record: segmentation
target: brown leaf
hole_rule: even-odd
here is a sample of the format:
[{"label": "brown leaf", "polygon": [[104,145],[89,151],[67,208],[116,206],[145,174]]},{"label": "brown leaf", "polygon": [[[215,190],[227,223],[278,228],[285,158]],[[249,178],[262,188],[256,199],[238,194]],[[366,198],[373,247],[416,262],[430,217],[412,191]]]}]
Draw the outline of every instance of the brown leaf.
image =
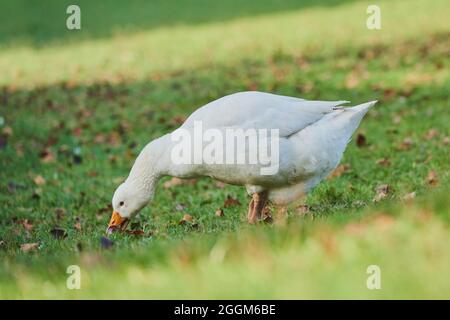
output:
[{"label": "brown leaf", "polygon": [[23,226],[26,231],[31,231],[33,228],[33,224],[32,224],[27,220],[29,219],[25,219],[21,221],[22,226]]},{"label": "brown leaf", "polygon": [[432,140],[434,138],[439,136],[439,132],[435,129],[430,129],[430,131],[429,129],[425,135],[425,139],[428,140]]},{"label": "brown leaf", "polygon": [[11,127],[7,126],[3,128],[2,131],[2,135],[6,137],[11,137],[13,134],[13,129]]},{"label": "brown leaf", "polygon": [[414,143],[412,139],[408,137],[404,139],[402,143],[401,143],[397,146],[397,150],[405,151],[410,150]]},{"label": "brown leaf", "polygon": [[186,224],[187,222],[191,222],[193,221],[193,217],[192,216],[188,214],[184,214],[182,218],[179,222],[180,225]]},{"label": "brown leaf", "polygon": [[34,177],[33,180],[36,185],[41,186],[46,184],[46,180],[40,175],[38,175]]},{"label": "brown leaf", "polygon": [[443,138],[442,142],[444,145],[448,145],[450,141],[450,138],[447,136]]},{"label": "brown leaf", "polygon": [[379,159],[375,162],[379,165],[387,167],[391,165],[389,164],[391,164],[389,159],[386,157]]},{"label": "brown leaf", "polygon": [[176,126],[180,125],[184,123],[186,119],[186,117],[182,115],[177,115],[179,116],[175,116],[172,120],[171,123]]},{"label": "brown leaf", "polygon": [[227,196],[227,198],[224,202],[224,207],[227,208],[231,206],[237,206],[241,205],[240,201],[231,197],[232,196]]},{"label": "brown leaf", "polygon": [[395,124],[399,124],[401,122],[402,118],[400,115],[395,115],[392,119],[393,123]]},{"label": "brown leaf", "polygon": [[386,184],[385,184],[378,186],[376,189],[376,194],[373,200],[374,202],[378,202],[387,197],[387,196],[390,191],[390,186]]},{"label": "brown leaf", "polygon": [[341,164],[334,170],[332,172],[328,177],[327,179],[330,180],[334,178],[340,177],[343,174],[349,171],[350,167],[350,165],[348,164]]},{"label": "brown leaf", "polygon": [[34,251],[34,250],[38,249],[39,243],[25,243],[20,246],[21,251],[26,252],[30,251]]},{"label": "brown leaf", "polygon": [[76,222],[74,225],[74,228],[79,231],[83,230],[82,229],[81,223],[80,222]]},{"label": "brown leaf", "polygon": [[224,215],[224,211],[221,209],[217,209],[215,212],[215,216],[219,217],[223,217]]},{"label": "brown leaf", "polygon": [[126,230],[125,232],[128,234],[137,236],[141,236],[145,234],[146,233],[142,230]]},{"label": "brown leaf", "polygon": [[436,172],[434,170],[430,170],[427,176],[426,180],[429,185],[433,187],[437,186],[439,182]]},{"label": "brown leaf", "polygon": [[40,156],[41,162],[46,163],[51,163],[55,161],[55,155],[47,148],[45,149],[40,154]]},{"label": "brown leaf", "polygon": [[367,143],[365,135],[362,133],[358,133],[356,139],[356,145],[361,148],[367,146]]}]

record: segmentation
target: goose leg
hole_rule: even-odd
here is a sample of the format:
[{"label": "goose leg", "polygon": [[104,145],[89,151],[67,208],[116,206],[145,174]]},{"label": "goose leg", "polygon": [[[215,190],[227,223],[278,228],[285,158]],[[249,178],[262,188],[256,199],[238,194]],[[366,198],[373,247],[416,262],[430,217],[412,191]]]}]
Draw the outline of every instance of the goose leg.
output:
[{"label": "goose leg", "polygon": [[248,218],[247,216],[249,224],[254,224],[259,221],[262,220],[263,215],[263,211],[267,202],[268,196],[267,192],[265,191],[259,193],[255,193],[252,195],[252,199],[249,205]]}]

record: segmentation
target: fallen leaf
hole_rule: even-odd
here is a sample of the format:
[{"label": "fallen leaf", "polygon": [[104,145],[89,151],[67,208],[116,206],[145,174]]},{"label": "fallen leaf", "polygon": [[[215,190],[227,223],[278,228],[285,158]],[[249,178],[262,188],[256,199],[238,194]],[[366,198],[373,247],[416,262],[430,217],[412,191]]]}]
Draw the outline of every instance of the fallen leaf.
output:
[{"label": "fallen leaf", "polygon": [[83,230],[82,229],[81,223],[80,222],[76,222],[74,225],[74,228],[79,231]]},{"label": "fallen leaf", "polygon": [[8,127],[4,127],[2,130],[2,135],[7,137],[11,137],[13,134],[13,129],[11,127],[7,126]]},{"label": "fallen leaf", "polygon": [[389,185],[385,184],[381,185],[376,188],[376,194],[373,200],[373,202],[378,202],[387,197],[388,193],[390,192],[390,188]]},{"label": "fallen leaf", "polygon": [[25,243],[20,246],[21,251],[26,252],[38,249],[39,243]]},{"label": "fallen leaf", "polygon": [[224,215],[224,211],[221,209],[219,209],[215,211],[215,216],[219,217],[223,217]]},{"label": "fallen leaf", "polygon": [[356,139],[356,145],[361,148],[362,147],[368,146],[367,145],[367,143],[365,135],[361,133],[358,133]]},{"label": "fallen leaf", "polygon": [[443,142],[444,145],[448,145],[450,141],[450,139],[447,135],[446,137],[444,137],[442,142]]},{"label": "fallen leaf", "polygon": [[185,224],[187,222],[192,222],[193,218],[192,216],[188,214],[184,214],[182,218],[179,223],[180,224]]},{"label": "fallen leaf", "polygon": [[41,162],[46,163],[51,163],[55,161],[55,155],[48,149],[43,149],[45,150],[41,152],[40,155]]},{"label": "fallen leaf", "polygon": [[51,229],[50,232],[54,238],[59,239],[63,239],[67,237],[67,235],[66,231],[62,228],[58,227],[55,227]]},{"label": "fallen leaf", "polygon": [[231,197],[232,196],[227,196],[227,198],[224,202],[224,207],[227,208],[231,206],[237,206],[241,205],[240,201]]},{"label": "fallen leaf", "polygon": [[140,236],[145,234],[146,233],[142,230],[126,230],[125,232],[128,234],[133,235]]},{"label": "fallen leaf", "polygon": [[430,170],[427,176],[426,180],[429,185],[433,187],[437,186],[439,181],[437,177],[437,175],[435,171],[434,170]]},{"label": "fallen leaf", "polygon": [[384,158],[378,159],[376,162],[376,164],[387,167],[391,165],[389,164],[391,164],[389,159],[385,157]]},{"label": "fallen leaf", "polygon": [[439,132],[435,129],[430,129],[430,131],[429,129],[425,135],[425,139],[427,140],[430,140],[434,138],[439,136]]},{"label": "fallen leaf", "polygon": [[393,123],[395,124],[399,124],[401,122],[402,118],[400,115],[395,115],[392,120]]},{"label": "fallen leaf", "polygon": [[340,177],[343,174],[349,171],[350,167],[350,165],[348,164],[341,164],[334,170],[332,172],[328,177],[327,179],[330,180],[334,178]]},{"label": "fallen leaf", "polygon": [[33,228],[33,224],[32,224],[27,220],[29,219],[23,219],[21,223],[25,230],[27,231],[31,231]]},{"label": "fallen leaf", "polygon": [[398,150],[405,151],[410,150],[414,143],[412,139],[408,137],[404,139],[397,147]]},{"label": "fallen leaf", "polygon": [[36,185],[41,186],[46,184],[46,180],[40,175],[38,175],[34,177],[33,180]]},{"label": "fallen leaf", "polygon": [[114,243],[113,241],[108,238],[104,237],[101,237],[100,240],[101,247],[104,249],[109,249],[113,247]]}]

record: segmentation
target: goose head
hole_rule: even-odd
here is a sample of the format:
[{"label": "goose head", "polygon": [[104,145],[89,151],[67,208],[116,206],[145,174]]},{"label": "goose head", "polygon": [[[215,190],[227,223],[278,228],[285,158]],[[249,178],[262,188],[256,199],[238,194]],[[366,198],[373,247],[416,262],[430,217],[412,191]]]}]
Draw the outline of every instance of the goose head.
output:
[{"label": "goose head", "polygon": [[112,201],[113,212],[108,227],[107,232],[109,233],[118,229],[125,230],[131,218],[135,216],[140,210],[146,206],[149,201],[148,191],[143,186],[139,186],[139,184],[126,181],[116,189]]}]

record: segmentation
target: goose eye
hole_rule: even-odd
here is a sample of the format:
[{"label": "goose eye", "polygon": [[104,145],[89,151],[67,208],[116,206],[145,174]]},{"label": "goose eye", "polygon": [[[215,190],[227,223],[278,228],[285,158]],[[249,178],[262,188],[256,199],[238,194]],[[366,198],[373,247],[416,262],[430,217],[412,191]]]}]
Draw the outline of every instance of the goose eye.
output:
[{"label": "goose eye", "polygon": [[123,206],[124,205],[124,201],[122,201],[118,203],[120,204],[118,205]]}]

